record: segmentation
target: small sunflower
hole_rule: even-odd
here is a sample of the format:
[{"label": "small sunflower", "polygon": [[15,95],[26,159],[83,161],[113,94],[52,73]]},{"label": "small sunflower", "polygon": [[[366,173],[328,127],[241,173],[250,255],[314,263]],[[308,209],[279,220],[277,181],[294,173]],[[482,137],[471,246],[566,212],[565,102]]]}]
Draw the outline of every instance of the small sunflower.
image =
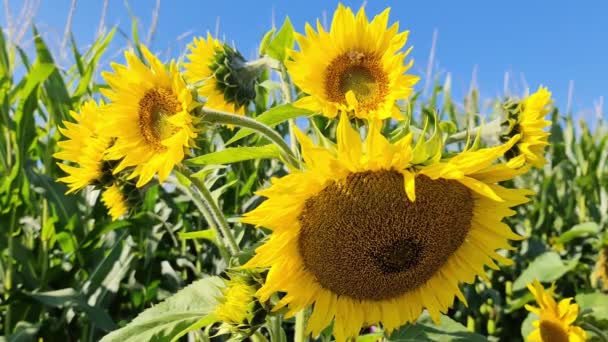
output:
[{"label": "small sunflower", "polygon": [[535,321],[533,324],[536,329],[527,337],[528,340],[542,342],[571,342],[586,341],[586,332],[580,327],[573,325],[578,316],[579,308],[578,304],[571,304],[572,298],[566,298],[557,303],[553,297],[554,293],[554,287],[546,290],[543,287],[537,280],[527,286],[534,296],[537,302],[540,307],[535,307],[528,305],[525,306],[527,310],[539,316],[539,320]]},{"label": "small sunflower", "polygon": [[189,83],[202,85],[197,89],[200,96],[206,98],[205,107],[212,109],[244,115],[247,106],[255,97],[255,77],[246,73],[237,74],[237,69],[244,68],[245,60],[239,52],[220,42],[208,34],[206,39],[196,37],[188,47],[190,53],[187,57],[189,62],[184,65],[185,69],[184,76]]},{"label": "small sunflower", "polygon": [[172,62],[167,73],[164,65],[143,45],[141,49],[148,64],[147,66],[131,52],[125,52],[127,65],[113,64],[114,73],[104,72],[103,77],[111,88],[102,90],[103,94],[112,101],[104,110],[104,134],[117,138],[112,147],[108,149],[106,159],[121,161],[114,170],[114,174],[130,166],[135,166],[129,178],[139,177],[136,186],[141,187],[150,181],[157,173],[161,182],[168,177],[174,166],[184,158],[185,151],[194,146],[194,140],[198,136],[194,126],[196,119],[189,113],[198,105],[192,100],[192,95],[177,70],[176,64]]},{"label": "small sunflower", "polygon": [[509,125],[509,132],[503,136],[503,140],[507,141],[514,135],[520,135],[520,139],[514,147],[506,153],[510,165],[520,165],[526,163],[539,168],[544,166],[548,161],[544,157],[544,148],[549,145],[548,138],[550,133],[543,130],[552,123],[545,119],[552,101],[550,92],[544,87],[539,87],[538,91],[524,99],[520,104],[512,103],[507,106],[508,117],[505,125]]},{"label": "small sunflower", "polygon": [[101,118],[99,113],[100,109],[94,101],[88,101],[83,104],[79,113],[70,110],[70,115],[74,118],[76,122],[63,121],[65,128],[59,128],[60,132],[69,139],[58,142],[60,151],[54,154],[53,157],[62,160],[70,162],[77,165],[74,166],[62,163],[58,163],[59,167],[69,175],[58,179],[69,186],[68,194],[100,181],[104,173],[104,162],[103,158],[105,150],[111,145],[111,138],[100,135],[100,126]]},{"label": "small sunflower", "polygon": [[396,100],[408,98],[413,91],[412,87],[420,78],[405,73],[413,63],[404,64],[404,60],[410,50],[400,52],[407,40],[408,32],[399,32],[398,22],[387,28],[389,8],[369,22],[362,7],[355,17],[351,9],[340,4],[335,12],[329,33],[318,23],[316,33],[310,24],[306,24],[306,35],[295,34],[300,50],[291,52],[292,60],[286,64],[294,83],[309,95],[297,100],[296,106],[318,111],[331,118],[335,117],[339,111],[353,113],[356,117],[364,119],[383,119],[391,117],[400,120],[402,116],[396,104]]},{"label": "small sunflower", "polygon": [[419,167],[412,165],[411,134],[391,145],[380,133],[377,125],[373,123],[364,145],[350,124],[346,114],[342,114],[338,127],[336,152],[313,144],[303,133],[296,131],[306,166],[305,171],[297,171],[274,181],[271,187],[258,192],[269,199],[243,217],[243,222],[272,229],[270,240],[256,250],[256,255],[243,267],[248,268],[270,268],[265,284],[257,293],[263,303],[275,292],[286,292],[274,310],[288,306],[287,316],[292,315],[310,305],[315,305],[307,329],[316,337],[334,319],[334,335],[339,342],[357,335],[363,325],[382,324],[389,332],[407,322],[415,321],[425,307],[436,321],[451,305],[455,296],[466,301],[459,289],[459,282],[472,283],[477,275],[485,278],[484,267],[498,268],[494,261],[510,264],[510,260],[497,253],[497,249],[510,249],[509,240],[521,240],[501,219],[514,213],[511,207],[527,202],[530,191],[506,188],[496,183],[514,177],[523,171],[492,163],[513,145],[518,136],[508,144],[497,147],[466,152],[445,161]]},{"label": "small sunflower", "polygon": [[240,277],[232,277],[227,283],[223,291],[223,297],[219,300],[220,304],[215,308],[214,313],[222,322],[233,324],[242,324],[251,315],[254,307],[256,290],[254,286],[248,284],[246,280]]},{"label": "small sunflower", "polygon": [[112,184],[112,185],[104,190],[103,191],[101,199],[108,211],[113,220],[117,220],[121,217],[127,213],[128,207],[125,196],[121,190],[116,184]]}]

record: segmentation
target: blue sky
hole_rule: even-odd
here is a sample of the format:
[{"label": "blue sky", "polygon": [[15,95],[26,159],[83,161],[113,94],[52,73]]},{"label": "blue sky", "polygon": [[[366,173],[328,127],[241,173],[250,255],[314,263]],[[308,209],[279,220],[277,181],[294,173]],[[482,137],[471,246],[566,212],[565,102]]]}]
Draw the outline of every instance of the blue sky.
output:
[{"label": "blue sky", "polygon": [[[365,6],[369,17],[381,12],[386,7],[391,7],[391,22],[400,21],[400,28],[411,30],[409,43],[415,47],[411,55],[415,61],[413,72],[425,78],[434,31],[438,31],[433,72],[451,72],[455,95],[461,95],[469,89],[474,71],[483,98],[504,94],[505,72],[509,72],[510,90],[519,95],[526,83],[533,91],[540,84],[546,85],[553,91],[557,106],[565,109],[568,97],[569,81],[574,81],[572,108],[584,119],[594,118],[591,110],[601,97],[608,94],[608,2],[599,0],[582,2],[562,1],[535,1],[513,0],[506,2],[482,1],[368,1]],[[314,0],[300,1],[273,0],[251,1],[161,0],[156,34],[150,48],[164,56],[177,56],[193,36],[216,31],[219,22],[219,35],[232,43],[247,57],[254,57],[261,37],[273,24],[280,25],[287,14],[291,18],[297,31],[303,31],[304,24],[326,16],[328,23],[338,2]],[[50,42],[60,46],[70,6],[71,0],[42,0],[34,20]],[[104,1],[78,0],[73,18],[72,29],[78,42],[83,46],[92,41],[98,28]],[[109,0],[105,24],[107,28],[118,24],[128,35],[130,31],[130,20],[123,0]],[[130,0],[131,11],[141,20],[140,35],[145,38],[151,22],[156,0]],[[11,0],[12,13],[17,13],[23,2]],[[357,10],[363,1],[342,1]],[[116,36],[116,53],[125,42],[124,38]],[[2,25],[6,26],[6,16],[3,11],[0,17]],[[424,86],[424,80],[418,84],[418,90]]]}]

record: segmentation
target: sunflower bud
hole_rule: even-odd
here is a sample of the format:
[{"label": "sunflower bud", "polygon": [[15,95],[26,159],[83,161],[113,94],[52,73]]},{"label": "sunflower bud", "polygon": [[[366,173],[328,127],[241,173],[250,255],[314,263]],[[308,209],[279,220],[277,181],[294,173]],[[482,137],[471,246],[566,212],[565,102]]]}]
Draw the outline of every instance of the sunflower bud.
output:
[{"label": "sunflower bud", "polygon": [[256,294],[260,283],[249,274],[243,274],[231,273],[228,280],[225,281],[226,285],[222,292],[222,297],[219,298],[219,304],[214,311],[215,316],[223,323],[218,330],[218,335],[225,334],[231,334],[233,337],[238,336],[245,338],[254,333],[265,320],[265,315],[266,311],[258,300]]},{"label": "sunflower bud", "polygon": [[206,39],[196,38],[189,46],[190,52],[188,56],[189,62],[184,65],[185,69],[184,75],[188,82],[198,88],[198,94],[206,99],[205,104],[208,108],[240,114],[244,114],[246,108],[256,97],[255,86],[262,72],[268,67],[265,63],[256,61],[249,62],[235,49],[224,43],[219,41],[208,35]]}]

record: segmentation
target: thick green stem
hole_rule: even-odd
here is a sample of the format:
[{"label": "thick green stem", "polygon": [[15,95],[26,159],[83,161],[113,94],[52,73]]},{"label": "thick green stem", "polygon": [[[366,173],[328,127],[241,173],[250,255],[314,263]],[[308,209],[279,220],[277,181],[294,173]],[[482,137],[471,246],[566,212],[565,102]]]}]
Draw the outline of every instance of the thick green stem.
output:
[{"label": "thick green stem", "polygon": [[282,339],[283,334],[282,329],[282,316],[278,315],[276,316],[268,316],[268,320],[271,340],[273,342],[283,342]]},{"label": "thick green stem", "polygon": [[[282,63],[280,69],[281,85],[281,89],[284,99],[285,103],[292,103],[293,101],[291,82],[286,68]],[[297,154],[297,148],[294,131],[295,127],[295,119],[288,119],[289,130],[290,146],[292,153]]]},{"label": "thick green stem", "polygon": [[194,177],[188,168],[182,168],[181,172],[186,175],[198,191],[201,196],[201,199],[209,210],[212,217],[220,231],[220,232],[223,237],[226,244],[232,255],[239,254],[240,250],[231,229],[228,224],[225,217],[217,204],[210,191],[201,179]]},{"label": "thick green stem", "polygon": [[474,140],[479,132],[481,132],[482,136],[489,136],[498,137],[501,131],[501,127],[502,119],[496,119],[482,126],[475,127],[469,130],[465,131],[458,132],[449,136],[446,140],[445,145],[464,141],[470,136]]},{"label": "thick green stem", "polygon": [[295,334],[294,338],[295,342],[306,342],[308,339],[305,332],[306,331],[305,326],[306,328],[306,314],[305,310],[302,310],[296,314],[295,321],[295,330],[294,334]]},{"label": "thick green stem", "polygon": [[263,135],[280,148],[284,155],[288,163],[297,168],[299,162],[292,152],[290,147],[276,131],[270,127],[248,117],[210,109],[206,108],[201,108],[201,118],[206,122],[232,125],[249,128]]},{"label": "thick green stem", "polygon": [[211,212],[211,210],[205,202],[198,193],[192,191],[192,189],[183,185],[176,179],[171,179],[177,188],[190,197],[197,208],[201,212],[208,224],[211,229],[215,230],[220,238],[217,240],[219,249],[222,256],[227,262],[230,260],[231,254],[227,248],[222,232],[219,228],[215,221]]}]

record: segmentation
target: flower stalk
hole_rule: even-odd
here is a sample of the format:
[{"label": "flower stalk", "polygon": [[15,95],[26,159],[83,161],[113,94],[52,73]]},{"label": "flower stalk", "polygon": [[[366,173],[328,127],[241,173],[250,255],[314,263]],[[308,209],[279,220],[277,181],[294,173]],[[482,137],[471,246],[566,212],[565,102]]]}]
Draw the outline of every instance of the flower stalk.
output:
[{"label": "flower stalk", "polygon": [[287,162],[293,167],[297,168],[299,165],[299,161],[294,155],[290,147],[279,134],[275,130],[268,126],[248,117],[215,110],[207,108],[200,108],[200,116],[203,121],[211,123],[224,124],[249,128],[261,134],[267,138],[281,149]]}]

